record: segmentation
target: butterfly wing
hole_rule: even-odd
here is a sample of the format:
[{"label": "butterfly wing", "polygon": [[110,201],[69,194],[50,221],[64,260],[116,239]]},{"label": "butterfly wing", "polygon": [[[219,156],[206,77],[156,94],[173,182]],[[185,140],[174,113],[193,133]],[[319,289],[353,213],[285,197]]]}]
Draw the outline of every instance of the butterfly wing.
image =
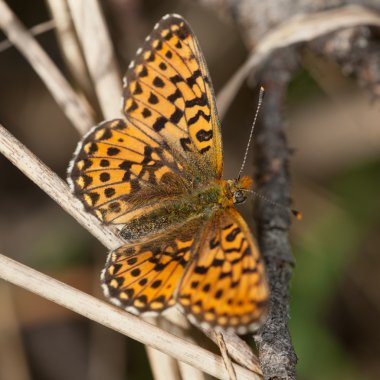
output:
[{"label": "butterfly wing", "polygon": [[196,324],[236,331],[241,334],[257,329],[263,319],[267,305],[269,292],[262,260],[252,236],[243,218],[233,207],[216,212],[211,220],[205,226],[197,244],[193,246],[195,257],[181,280],[178,297],[178,301],[182,306],[189,319]]},{"label": "butterfly wing", "polygon": [[178,284],[190,259],[191,247],[202,223],[198,220],[189,222],[171,234],[167,234],[145,244],[132,246],[126,245],[119,248],[110,254],[105,268],[101,276],[104,292],[112,302],[135,314],[156,312],[157,314],[176,303],[174,295]]},{"label": "butterfly wing", "polygon": [[113,120],[102,123],[87,134],[78,146],[73,160],[69,168],[69,181],[74,192],[82,201],[87,209],[105,223],[124,224],[158,207],[158,200],[171,199],[189,192],[198,185],[222,177],[222,154],[220,128],[217,115],[213,91],[205,63],[197,41],[188,24],[179,16],[170,15],[163,18],[157,25],[128,69],[124,88],[123,109],[127,120]]},{"label": "butterfly wing", "polygon": [[158,198],[169,198],[181,194],[186,190],[190,179],[183,167],[163,145],[162,141],[148,136],[127,121],[117,119],[102,123],[87,134],[79,145],[77,151],[69,169],[69,181],[74,192],[84,204],[87,210],[93,213],[104,223],[123,224],[159,206]]},{"label": "butterfly wing", "polygon": [[126,76],[126,85],[124,89],[124,109],[127,119],[143,130],[148,134],[157,133],[176,153],[180,160],[191,161],[191,167],[193,176],[196,181],[204,183],[211,179],[221,178],[223,167],[223,163],[220,128],[212,86],[204,58],[196,38],[189,25],[181,16],[173,15],[168,15],[163,17],[146,40],[142,48],[137,51],[136,59],[131,63]]}]

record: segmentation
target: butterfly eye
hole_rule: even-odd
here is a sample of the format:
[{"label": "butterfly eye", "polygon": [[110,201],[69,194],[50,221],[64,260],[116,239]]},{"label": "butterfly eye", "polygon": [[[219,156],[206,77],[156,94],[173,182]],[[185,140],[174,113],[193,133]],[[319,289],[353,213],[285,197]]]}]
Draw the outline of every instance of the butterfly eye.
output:
[{"label": "butterfly eye", "polygon": [[244,202],[247,198],[243,191],[239,190],[237,190],[234,194],[234,204],[239,204]]}]

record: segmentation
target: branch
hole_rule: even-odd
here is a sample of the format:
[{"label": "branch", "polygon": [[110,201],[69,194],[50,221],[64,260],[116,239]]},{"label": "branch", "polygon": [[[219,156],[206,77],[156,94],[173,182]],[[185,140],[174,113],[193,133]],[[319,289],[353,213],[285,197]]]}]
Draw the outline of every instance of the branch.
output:
[{"label": "branch", "polygon": [[[288,238],[288,230],[290,225],[289,214],[280,208],[273,207],[273,205],[258,198],[255,217],[258,225],[258,235],[261,252],[266,263],[266,269],[271,290],[270,303],[270,312],[267,321],[254,338],[258,346],[261,366],[265,379],[295,379],[295,368],[297,361],[288,328],[289,308],[289,284],[292,272],[293,259]],[[262,107],[263,121],[256,135],[255,160],[258,173],[256,177],[259,192],[271,200],[283,205],[290,205],[289,195],[288,150],[284,130],[285,120],[283,112],[283,104],[288,83],[297,67],[294,51],[290,49],[274,53],[262,73],[263,86],[266,90],[266,97]]]},{"label": "branch", "polygon": [[279,49],[310,41],[335,31],[356,26],[365,25],[380,26],[380,14],[363,7],[353,5],[349,6],[328,10],[310,14],[297,14],[289,19],[284,21],[278,25],[272,30],[268,30],[254,45],[252,41],[250,45],[254,46],[246,61],[228,81],[218,94],[217,99],[219,115],[222,119],[241,86],[248,76],[252,78],[273,53]]},{"label": "branch", "polygon": [[[329,61],[333,61],[337,63],[345,76],[349,76],[354,77],[361,86],[368,90],[375,97],[380,97],[380,53],[380,43],[375,31],[365,26],[359,26],[335,32],[328,36],[324,36],[307,44],[305,48],[306,53],[309,51],[316,55],[320,58]],[[329,85],[328,81],[324,81],[320,74],[316,72],[315,62],[306,65],[308,69],[316,80],[326,91],[329,95],[334,96],[334,89]]]}]

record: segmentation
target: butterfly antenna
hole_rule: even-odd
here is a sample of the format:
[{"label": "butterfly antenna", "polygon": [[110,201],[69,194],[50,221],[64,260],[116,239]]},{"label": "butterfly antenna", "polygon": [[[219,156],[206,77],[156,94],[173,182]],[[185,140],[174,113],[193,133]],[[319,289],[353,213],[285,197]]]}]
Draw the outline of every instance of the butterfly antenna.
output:
[{"label": "butterfly antenna", "polygon": [[246,162],[251,142],[253,135],[254,128],[256,123],[259,112],[263,99],[265,91],[263,87],[261,85],[259,96],[258,103],[253,123],[251,129],[246,149],[243,160],[237,179],[240,179],[243,170]]},{"label": "butterfly antenna", "polygon": [[251,193],[256,197],[261,199],[275,206],[288,212],[289,211],[295,216],[297,220],[302,220],[303,215],[302,214],[301,212],[294,209],[292,209],[276,202],[271,200],[259,193],[253,190],[244,190]]}]

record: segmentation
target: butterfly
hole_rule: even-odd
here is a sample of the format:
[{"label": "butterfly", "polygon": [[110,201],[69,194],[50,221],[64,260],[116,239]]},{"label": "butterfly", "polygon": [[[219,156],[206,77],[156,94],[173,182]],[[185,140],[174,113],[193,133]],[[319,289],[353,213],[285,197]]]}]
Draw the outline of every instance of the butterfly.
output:
[{"label": "butterfly", "polygon": [[125,244],[110,253],[101,276],[103,291],[111,302],[135,314],[158,314],[178,304],[190,321],[199,326],[232,331],[242,334],[258,329],[266,314],[269,294],[264,265],[255,241],[246,223],[234,206],[245,201],[253,180],[247,176],[230,180],[222,180],[223,160],[221,132],[212,84],[200,46],[188,23],[178,14],[165,15],[157,24],[129,66],[124,83],[122,104],[124,117],[104,122],[92,129],[79,143],[68,171],[69,183],[74,193],[83,203],[86,209],[107,225],[118,225]]}]

